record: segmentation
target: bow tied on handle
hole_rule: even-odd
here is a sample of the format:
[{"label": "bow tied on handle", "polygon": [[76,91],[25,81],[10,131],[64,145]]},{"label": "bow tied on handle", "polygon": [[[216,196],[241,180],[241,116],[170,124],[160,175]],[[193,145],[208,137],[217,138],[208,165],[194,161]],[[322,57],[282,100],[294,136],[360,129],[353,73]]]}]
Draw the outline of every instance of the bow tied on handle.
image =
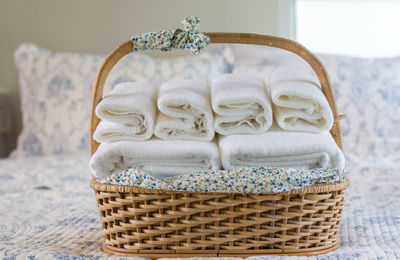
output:
[{"label": "bow tied on handle", "polygon": [[134,44],[133,49],[135,51],[155,50],[158,49],[162,51],[170,51],[174,49],[185,49],[190,50],[193,55],[199,54],[210,42],[210,38],[202,33],[198,32],[199,28],[200,18],[196,17],[186,17],[182,22],[182,27],[185,29],[183,30],[179,28],[175,30],[170,29],[164,31],[145,33],[141,34],[131,37]]},{"label": "bow tied on handle", "polygon": [[183,28],[184,28],[187,33],[193,32],[194,33],[198,33],[199,28],[199,24],[201,21],[201,19],[197,17],[193,17],[189,16],[190,17],[187,17],[183,20],[182,20],[181,24]]}]

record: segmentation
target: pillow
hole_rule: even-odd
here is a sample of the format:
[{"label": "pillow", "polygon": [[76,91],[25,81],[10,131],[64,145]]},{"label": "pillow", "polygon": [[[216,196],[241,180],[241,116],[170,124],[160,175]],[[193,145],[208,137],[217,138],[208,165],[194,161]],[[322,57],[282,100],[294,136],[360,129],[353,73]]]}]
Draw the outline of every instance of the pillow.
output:
[{"label": "pillow", "polygon": [[327,70],[331,80],[337,102],[338,112],[347,114],[347,119],[343,120],[343,132],[344,136],[380,137],[400,137],[400,57],[388,58],[360,58],[331,55],[319,55]]},{"label": "pillow", "polygon": [[[18,139],[18,145],[12,156],[43,155],[65,153],[77,153],[88,150],[89,144],[89,120],[91,93],[92,84],[99,67],[105,57],[85,54],[53,52],[31,44],[23,44],[15,51],[15,61],[19,76],[19,84],[21,100],[23,129]],[[113,69],[108,76],[105,88],[106,90],[120,82],[127,81],[142,81],[158,85],[166,81],[174,79],[205,79],[212,80],[215,76],[225,73],[227,69],[222,56],[214,53],[208,54],[206,50],[204,53],[195,57],[186,57],[167,59],[154,59],[148,56],[136,53],[124,57]]]},{"label": "pillow", "polygon": [[364,163],[374,163],[379,161],[378,158],[385,158],[387,166],[389,162],[400,161],[400,57],[388,58],[361,58],[332,55],[319,55],[327,70],[331,80],[335,95],[339,112],[347,114],[347,118],[342,121],[343,135],[343,142],[348,155],[353,157],[347,162]]}]

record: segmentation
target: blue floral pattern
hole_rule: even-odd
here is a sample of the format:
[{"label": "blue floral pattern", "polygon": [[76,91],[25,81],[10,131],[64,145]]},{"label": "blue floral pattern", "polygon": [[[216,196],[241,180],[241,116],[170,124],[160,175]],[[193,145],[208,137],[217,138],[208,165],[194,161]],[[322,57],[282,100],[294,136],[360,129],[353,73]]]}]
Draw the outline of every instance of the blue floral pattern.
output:
[{"label": "blue floral pattern", "polygon": [[[336,99],[339,112],[347,115],[346,119],[342,120],[343,136],[343,142],[345,147],[345,151],[350,162],[358,163],[356,159],[362,157],[372,163],[383,160],[389,160],[393,162],[400,162],[400,72],[400,57],[394,58],[380,58],[372,59],[324,55],[319,55],[326,68],[330,76]],[[356,153],[359,157],[355,157]]]},{"label": "blue floral pattern", "polygon": [[371,59],[348,57],[325,55],[320,55],[321,60],[325,65],[331,79],[340,112],[348,114],[348,119],[343,121],[343,128],[344,136],[387,137],[400,137],[400,132],[399,128],[400,124],[400,73],[400,58],[383,58]]},{"label": "blue floral pattern", "polygon": [[144,33],[131,37],[134,44],[133,49],[135,51],[158,50],[165,51],[171,51],[175,49],[185,49],[190,50],[193,55],[199,54],[210,42],[210,38],[199,31],[199,24],[201,19],[197,17],[186,17],[182,22],[182,27],[185,29],[183,30],[179,28],[175,30],[171,29],[157,32]]},{"label": "blue floral pattern", "polygon": [[340,183],[346,181],[347,171],[336,169],[327,169],[299,170],[291,168],[280,168],[264,167],[250,167],[231,170],[211,171],[207,171],[162,178],[156,178],[136,167],[113,174],[106,178],[97,178],[98,183],[114,184],[122,186],[132,186],[149,189],[154,189],[172,191],[205,192],[249,193],[273,193],[289,191],[311,186],[317,184]]}]

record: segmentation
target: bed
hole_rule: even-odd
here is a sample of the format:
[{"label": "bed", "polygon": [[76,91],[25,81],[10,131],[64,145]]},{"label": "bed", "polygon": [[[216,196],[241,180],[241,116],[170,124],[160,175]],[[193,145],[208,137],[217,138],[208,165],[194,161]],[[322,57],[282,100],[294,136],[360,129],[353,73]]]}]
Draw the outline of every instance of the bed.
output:
[{"label": "bed", "polygon": [[[331,77],[337,100],[339,111],[347,114],[347,120],[343,123],[344,143],[351,184],[348,188],[340,233],[340,246],[338,250],[324,255],[307,257],[266,256],[249,258],[267,259],[400,259],[400,112],[400,58],[374,59],[366,59],[328,55],[320,55]],[[39,111],[44,105],[34,106],[30,93],[22,88],[21,94],[24,117],[24,130],[20,137],[19,146],[10,158],[0,160],[0,259],[7,259],[124,259],[116,256],[111,256],[101,251],[102,236],[93,192],[89,187],[89,179],[87,141],[87,128],[81,126],[75,129],[68,125],[53,125],[58,134],[51,135],[51,141],[41,139],[50,135],[43,130],[33,137],[29,130],[34,129],[42,119],[48,125],[47,118],[41,114],[41,118],[37,119],[27,116],[28,111]],[[47,86],[46,91],[54,94],[53,99],[58,100],[70,92],[74,82],[81,82],[77,79],[79,73],[73,74],[74,79],[69,80],[65,67],[70,61],[70,57],[59,57],[59,64],[64,64],[63,71],[53,71],[58,75],[57,82],[53,76],[35,83]],[[20,76],[20,88],[29,83],[33,72],[25,67],[31,62],[30,67],[37,66],[29,55],[44,55],[44,50],[33,50],[36,54],[32,54],[32,45],[16,52],[16,61]],[[85,62],[80,61],[80,65],[85,64],[85,87],[90,86],[91,79],[102,57],[84,56]],[[262,73],[263,65],[248,64],[241,57],[250,57],[252,53],[235,49],[237,61],[227,67],[244,66]],[[285,60],[292,64],[301,65],[291,61],[292,57],[273,56],[270,52],[253,51],[259,57],[268,57],[263,63],[276,64]],[[67,121],[71,124],[81,124],[85,126],[88,112],[77,111],[84,115],[73,115],[74,110],[61,116],[77,118],[83,122]],[[90,90],[74,100],[76,107],[89,105],[83,102],[89,98]],[[128,71],[116,72],[113,82],[124,80],[130,76]],[[203,69],[208,75],[218,63]],[[71,108],[70,104],[59,104],[65,108]],[[87,65],[87,59],[91,59],[92,65]],[[45,100],[40,102],[48,102],[49,96],[45,96]],[[173,71],[170,65],[166,65],[169,71]],[[55,59],[53,54],[46,59]],[[75,92],[82,94],[81,90]]]}]

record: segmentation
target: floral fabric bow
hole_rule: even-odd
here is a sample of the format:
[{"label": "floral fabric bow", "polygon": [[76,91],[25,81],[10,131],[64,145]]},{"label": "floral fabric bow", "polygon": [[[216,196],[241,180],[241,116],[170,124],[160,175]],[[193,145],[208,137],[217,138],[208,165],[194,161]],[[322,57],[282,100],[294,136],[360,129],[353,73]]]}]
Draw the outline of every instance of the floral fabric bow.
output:
[{"label": "floral fabric bow", "polygon": [[162,51],[170,51],[174,49],[185,49],[190,50],[193,55],[199,54],[210,42],[210,38],[202,33],[198,32],[199,28],[200,18],[196,17],[186,17],[182,22],[183,30],[179,28],[175,30],[171,29],[163,31],[146,33],[141,34],[131,37],[134,44],[133,49],[135,51],[139,51],[154,50],[158,49]]}]

